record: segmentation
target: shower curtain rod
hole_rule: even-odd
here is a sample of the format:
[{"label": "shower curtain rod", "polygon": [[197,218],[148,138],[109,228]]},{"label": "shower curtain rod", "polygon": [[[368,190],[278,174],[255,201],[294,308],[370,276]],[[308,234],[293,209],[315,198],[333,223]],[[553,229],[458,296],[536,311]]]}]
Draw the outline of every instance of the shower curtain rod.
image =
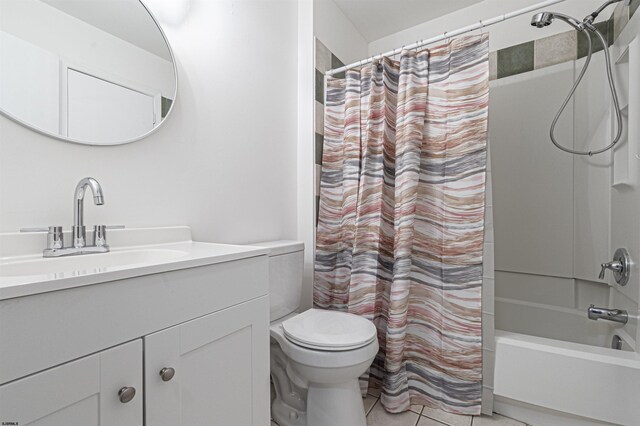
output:
[{"label": "shower curtain rod", "polygon": [[404,49],[411,50],[456,36],[479,29],[490,26],[503,21],[532,12],[533,11],[565,1],[566,0],[548,0],[523,8],[519,10],[500,15],[486,20],[481,20],[478,22],[452,31],[448,31],[434,37],[392,50],[345,66],[327,71],[324,75],[328,76],[365,65],[383,57],[393,56],[399,53]]}]

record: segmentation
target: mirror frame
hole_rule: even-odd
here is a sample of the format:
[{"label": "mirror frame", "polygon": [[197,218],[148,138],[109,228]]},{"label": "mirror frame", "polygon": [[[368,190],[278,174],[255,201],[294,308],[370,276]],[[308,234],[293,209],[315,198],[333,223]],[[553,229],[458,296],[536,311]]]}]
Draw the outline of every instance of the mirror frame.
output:
[{"label": "mirror frame", "polygon": [[138,0],[141,6],[146,10],[158,29],[168,49],[172,62],[172,67],[174,72],[175,82],[175,88],[173,97],[173,101],[164,119],[155,127],[146,133],[131,139],[120,142],[110,143],[94,143],[71,138],[52,133],[38,128],[0,108],[0,115],[4,116],[12,121],[38,133],[61,141],[82,145],[100,147],[119,146],[135,142],[143,139],[154,133],[163,126],[173,111],[177,100],[179,79],[176,59],[170,43],[163,29],[158,20],[147,6],[142,0]]}]

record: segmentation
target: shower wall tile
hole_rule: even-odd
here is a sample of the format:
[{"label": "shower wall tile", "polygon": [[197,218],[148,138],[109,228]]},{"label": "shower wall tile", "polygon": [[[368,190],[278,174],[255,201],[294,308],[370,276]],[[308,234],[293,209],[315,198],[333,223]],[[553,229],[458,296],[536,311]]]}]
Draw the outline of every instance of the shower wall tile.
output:
[{"label": "shower wall tile", "polygon": [[315,133],[317,134],[324,135],[324,105],[316,101],[315,104]]},{"label": "shower wall tile", "polygon": [[324,104],[324,76],[320,71],[316,69],[315,72],[315,98],[316,102],[321,102],[319,103]]},{"label": "shower wall tile", "polygon": [[490,52],[489,57],[489,76],[490,80],[495,80],[497,77],[497,53],[495,50],[494,52]]},{"label": "shower wall tile", "polygon": [[534,53],[535,45],[533,41],[528,42],[502,49],[498,51],[497,60],[497,77],[498,79],[534,70]]},{"label": "shower wall tile", "polygon": [[[495,318],[494,314],[488,313],[482,313],[482,325],[483,355],[485,351],[495,351]],[[488,363],[483,362],[483,367]],[[490,365],[493,366],[493,364]]]},{"label": "shower wall tile", "polygon": [[315,163],[316,165],[320,165],[322,164],[323,154],[323,143],[324,139],[322,134],[316,133],[315,134]]},{"label": "shower wall tile", "polygon": [[[489,60],[490,80],[494,80],[582,58],[587,55],[587,37],[581,32],[572,30],[552,36],[490,52]],[[632,0],[631,5],[626,7],[623,3],[619,3],[608,20],[597,23],[596,27],[602,32],[609,46],[611,46],[640,6],[640,0]],[[603,50],[598,39],[593,38],[593,53]]]},{"label": "shower wall tile", "polygon": [[[340,59],[333,54],[332,55],[331,61],[332,65],[332,69],[334,69],[342,67],[345,65]],[[334,75],[337,78],[344,78],[345,76],[345,72],[341,72]]]},{"label": "shower wall tile", "polygon": [[319,165],[315,165],[315,193],[318,194],[320,193],[321,172],[321,166]]},{"label": "shower wall tile", "polygon": [[537,69],[577,59],[577,32],[573,31],[569,31],[552,36],[536,40],[535,41],[534,68]]},{"label": "shower wall tile", "polygon": [[[612,19],[596,23],[595,26],[602,34],[609,45],[611,45],[613,40],[613,28]],[[588,40],[584,32],[580,31],[577,36],[578,37],[577,50],[577,57],[580,58],[587,56],[588,50]],[[602,44],[597,36],[593,34],[592,39],[592,51],[595,53],[603,50]]]},{"label": "shower wall tile", "polygon": [[329,50],[321,41],[316,38],[315,63],[315,69],[323,74],[327,71],[332,68],[332,54]]}]

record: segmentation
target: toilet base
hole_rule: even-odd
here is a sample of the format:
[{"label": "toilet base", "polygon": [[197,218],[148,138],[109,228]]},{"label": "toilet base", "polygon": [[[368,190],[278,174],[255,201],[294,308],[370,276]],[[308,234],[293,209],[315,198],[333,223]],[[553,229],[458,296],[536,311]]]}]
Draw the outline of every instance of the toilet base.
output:
[{"label": "toilet base", "polygon": [[363,401],[358,379],[339,384],[332,384],[331,386],[311,384],[308,389],[307,406],[307,424],[317,426],[341,425],[358,426],[366,426],[366,420]]},{"label": "toilet base", "polygon": [[373,340],[364,346],[354,349],[341,351],[319,350],[307,348],[293,343],[286,338],[281,323],[271,325],[271,374],[277,398],[272,402],[272,417],[281,426],[366,426],[364,404],[358,379],[369,367],[377,354],[379,347],[377,340]]}]

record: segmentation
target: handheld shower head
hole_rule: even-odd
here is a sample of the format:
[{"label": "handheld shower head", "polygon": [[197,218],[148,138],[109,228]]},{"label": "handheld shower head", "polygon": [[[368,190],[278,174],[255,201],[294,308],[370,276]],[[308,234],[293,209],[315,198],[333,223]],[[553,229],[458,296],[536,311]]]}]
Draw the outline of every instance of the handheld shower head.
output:
[{"label": "handheld shower head", "polygon": [[532,17],[531,24],[533,26],[534,26],[538,28],[543,28],[546,26],[548,26],[553,22],[554,16],[552,13],[548,12],[541,12],[536,14]]},{"label": "handheld shower head", "polygon": [[584,26],[582,22],[580,22],[574,18],[560,13],[545,12],[541,12],[534,15],[531,21],[531,25],[539,28],[543,28],[550,25],[555,19],[559,19],[565,22],[573,27],[577,30],[583,30]]}]

